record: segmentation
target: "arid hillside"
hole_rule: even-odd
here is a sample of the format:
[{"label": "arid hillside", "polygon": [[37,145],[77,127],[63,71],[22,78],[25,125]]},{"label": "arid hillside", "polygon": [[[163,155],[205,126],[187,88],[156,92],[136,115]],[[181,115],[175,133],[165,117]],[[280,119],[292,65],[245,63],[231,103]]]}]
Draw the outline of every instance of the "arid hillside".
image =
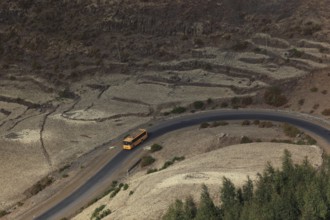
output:
[{"label": "arid hillside", "polygon": [[[0,193],[0,210],[4,209],[10,212],[23,212],[56,192],[55,188],[49,193],[42,189],[51,184],[70,180],[67,170],[77,173],[83,168],[84,157],[95,150],[108,151],[111,140],[137,126],[151,124],[156,120],[181,114],[210,109],[255,107],[262,108],[276,108],[265,103],[264,92],[273,85],[279,88],[280,108],[325,116],[324,111],[330,108],[330,104],[327,98],[327,81],[330,74],[330,0],[267,0],[180,0],[176,1],[124,0],[2,0],[0,6],[0,170],[3,175],[0,182],[6,189]],[[29,198],[36,195],[41,196],[31,202]]]}]

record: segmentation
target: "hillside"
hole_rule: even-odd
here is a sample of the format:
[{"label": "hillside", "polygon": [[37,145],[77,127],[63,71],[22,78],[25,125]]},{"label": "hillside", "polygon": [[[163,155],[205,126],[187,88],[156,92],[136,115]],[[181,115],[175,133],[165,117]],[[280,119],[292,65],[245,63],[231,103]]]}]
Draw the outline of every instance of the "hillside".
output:
[{"label": "hillside", "polygon": [[[0,183],[7,189],[0,193],[0,208],[20,213],[43,201],[58,190],[55,186],[71,179],[83,169],[81,164],[88,165],[94,154],[101,155],[110,149],[109,143],[120,135],[137,126],[147,126],[155,121],[183,113],[222,108],[276,108],[265,103],[264,93],[267,88],[277,86],[289,101],[280,108],[314,114],[324,120],[329,116],[322,113],[330,108],[327,79],[330,75],[330,13],[330,0],[272,0],[268,1],[262,0],[180,0],[176,1],[126,0],[2,0],[0,5],[0,170],[3,174]],[[54,188],[38,193],[49,184],[54,184]],[[39,180],[46,185],[39,188]],[[28,199],[38,194],[34,201]]]},{"label": "hillside", "polygon": [[[103,219],[159,219],[165,212],[170,204],[177,199],[183,199],[192,194],[195,201],[199,201],[202,183],[209,187],[211,195],[217,195],[220,189],[223,177],[230,178],[235,185],[240,186],[246,182],[248,176],[255,181],[257,172],[262,172],[268,161],[275,167],[280,168],[284,150],[287,149],[292,153],[294,163],[301,163],[304,159],[307,156],[313,166],[317,167],[322,164],[322,154],[319,148],[314,146],[301,146],[286,144],[262,143],[254,143],[252,144],[236,145],[203,154],[190,158],[162,171],[146,175],[129,178],[128,182],[129,186],[128,190],[119,192],[116,197],[112,199],[106,196],[75,217],[74,220],[83,220],[89,218],[96,208],[102,205],[106,205],[112,212],[109,216]],[[129,195],[129,191],[133,191],[133,195]],[[218,203],[220,198],[214,198]]]}]

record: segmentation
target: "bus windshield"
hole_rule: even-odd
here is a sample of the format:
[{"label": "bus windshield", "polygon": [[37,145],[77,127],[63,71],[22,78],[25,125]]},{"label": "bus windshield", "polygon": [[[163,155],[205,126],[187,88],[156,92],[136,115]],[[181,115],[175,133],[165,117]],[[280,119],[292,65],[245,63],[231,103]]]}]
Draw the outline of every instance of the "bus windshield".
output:
[{"label": "bus windshield", "polygon": [[133,143],[131,142],[124,141],[123,144],[126,145],[131,145]]}]

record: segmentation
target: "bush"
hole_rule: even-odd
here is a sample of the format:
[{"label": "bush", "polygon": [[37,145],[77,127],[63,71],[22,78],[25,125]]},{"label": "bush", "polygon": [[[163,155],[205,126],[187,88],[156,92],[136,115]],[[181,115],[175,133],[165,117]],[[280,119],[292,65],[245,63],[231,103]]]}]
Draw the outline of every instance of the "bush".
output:
[{"label": "bush", "polygon": [[322,112],[323,115],[328,116],[330,115],[330,109],[324,109]]},{"label": "bush", "polygon": [[304,104],[305,100],[306,99],[300,99],[298,102],[299,105],[302,106]]},{"label": "bush", "polygon": [[9,214],[9,212],[5,210],[0,210],[0,217],[2,217]]},{"label": "bush", "polygon": [[158,171],[158,169],[154,168],[156,169],[149,169],[147,170],[147,174],[153,173]]},{"label": "bush", "polygon": [[77,98],[77,95],[73,92],[69,90],[71,89],[67,88],[64,90],[59,92],[59,94],[58,94],[60,98],[74,99]]},{"label": "bush", "polygon": [[208,122],[204,122],[200,124],[200,129],[206,128],[210,127],[210,124]]},{"label": "bush", "polygon": [[244,120],[244,122],[243,120],[241,124],[244,126],[247,126],[251,124],[252,123],[248,120]]},{"label": "bush", "polygon": [[302,132],[297,128],[296,127],[291,125],[287,123],[284,123],[283,126],[283,131],[287,136],[291,137],[295,137]]},{"label": "bush", "polygon": [[258,120],[254,120],[253,123],[255,125],[259,125],[260,123],[260,121]]},{"label": "bush", "polygon": [[215,121],[217,122],[213,122],[210,127],[213,127],[224,126],[228,125],[228,122],[224,121]]},{"label": "bush", "polygon": [[274,126],[274,124],[272,122],[268,121],[263,121],[259,123],[258,127],[263,128],[269,128]]},{"label": "bush", "polygon": [[143,158],[142,156],[141,163],[141,167],[145,167],[150,165],[156,161],[156,159],[151,156],[144,156]]},{"label": "bush", "polygon": [[194,108],[197,109],[202,109],[204,107],[204,103],[201,101],[195,101],[193,104]]},{"label": "bush", "polygon": [[130,196],[134,194],[134,191],[130,191],[129,193],[129,197]]},{"label": "bush", "polygon": [[244,135],[241,139],[240,143],[242,144],[247,143],[252,143],[253,142],[249,137],[245,136]]},{"label": "bush", "polygon": [[184,113],[186,110],[186,108],[182,107],[179,106],[179,107],[172,108],[174,109],[171,111],[171,113],[178,114]]},{"label": "bush", "polygon": [[299,58],[303,56],[304,54],[304,52],[296,49],[297,48],[295,48],[288,50],[289,55],[288,53],[289,58],[290,57],[294,57]]},{"label": "bush", "polygon": [[277,87],[272,87],[268,89],[267,89],[264,95],[264,99],[265,103],[273,106],[278,107],[283,105],[287,103],[287,98],[283,95],[282,94],[282,90]]},{"label": "bush", "polygon": [[125,192],[128,188],[129,186],[126,182],[123,187],[123,189]]},{"label": "bush", "polygon": [[150,152],[152,153],[162,150],[163,147],[161,145],[157,144],[153,144],[151,147]]},{"label": "bush", "polygon": [[326,95],[327,94],[327,90],[323,90],[322,93],[322,94]]},{"label": "bush", "polygon": [[318,90],[318,88],[314,87],[309,90],[312,92],[317,92]]}]

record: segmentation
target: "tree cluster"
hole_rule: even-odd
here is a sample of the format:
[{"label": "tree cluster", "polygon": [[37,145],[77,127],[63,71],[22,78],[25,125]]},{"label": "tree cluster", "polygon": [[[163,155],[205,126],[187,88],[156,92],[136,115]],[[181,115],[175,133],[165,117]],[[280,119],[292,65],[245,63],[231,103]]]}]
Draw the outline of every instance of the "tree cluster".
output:
[{"label": "tree cluster", "polygon": [[258,179],[254,182],[249,178],[242,187],[236,187],[229,179],[224,178],[219,194],[221,204],[216,206],[209,193],[207,187],[203,184],[200,202],[197,206],[191,197],[184,201],[176,200],[176,202],[169,207],[162,220],[183,220],[181,219],[210,220],[214,219],[223,220],[307,220],[311,220],[330,219],[330,167],[328,162],[318,170],[311,165],[306,158],[302,164],[297,165],[293,163],[290,152],[285,151],[282,163],[282,169],[275,169],[269,163],[262,174],[258,174]]}]

